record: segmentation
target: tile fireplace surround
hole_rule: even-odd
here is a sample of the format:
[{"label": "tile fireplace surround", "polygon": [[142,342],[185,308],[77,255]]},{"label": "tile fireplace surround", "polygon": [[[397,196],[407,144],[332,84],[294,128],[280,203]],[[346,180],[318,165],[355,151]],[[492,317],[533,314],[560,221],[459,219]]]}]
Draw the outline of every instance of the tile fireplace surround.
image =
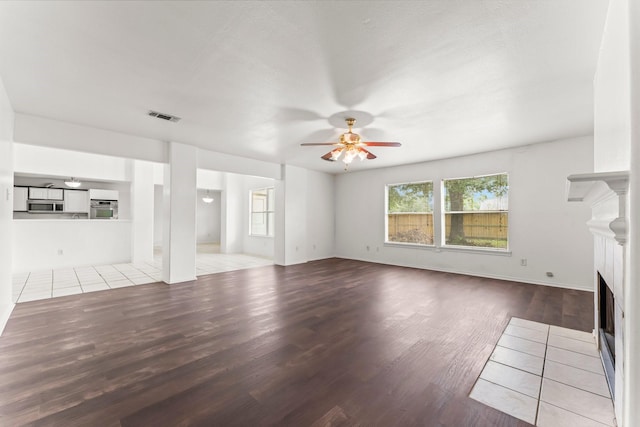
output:
[{"label": "tile fireplace surround", "polygon": [[601,298],[600,276],[614,295],[615,358],[614,381],[610,381],[610,387],[614,382],[613,397],[616,417],[619,423],[623,418],[624,362],[624,286],[627,251],[627,226],[626,215],[627,209],[628,171],[582,174],[569,176],[568,201],[583,201],[591,205],[592,217],[587,224],[594,237],[594,328],[597,345],[604,365],[612,365],[607,361],[608,356],[604,350],[605,343],[600,340]]}]

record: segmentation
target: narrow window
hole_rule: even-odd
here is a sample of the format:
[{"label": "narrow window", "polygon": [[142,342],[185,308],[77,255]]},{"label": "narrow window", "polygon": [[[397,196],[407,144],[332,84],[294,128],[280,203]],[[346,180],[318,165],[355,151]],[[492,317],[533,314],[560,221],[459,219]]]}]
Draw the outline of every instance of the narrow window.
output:
[{"label": "narrow window", "polygon": [[421,245],[433,245],[433,182],[416,182],[403,184],[387,185],[387,198],[386,202],[387,212],[386,243],[401,243]]},{"label": "narrow window", "polygon": [[443,198],[445,231],[443,235],[444,245],[457,246],[501,249],[506,250],[508,246],[508,174],[497,174],[495,175],[467,178],[443,180]]},{"label": "narrow window", "polygon": [[250,235],[255,236],[261,236],[274,237],[274,188],[270,188],[266,188],[254,190],[251,190],[250,195],[251,204],[250,215]]}]

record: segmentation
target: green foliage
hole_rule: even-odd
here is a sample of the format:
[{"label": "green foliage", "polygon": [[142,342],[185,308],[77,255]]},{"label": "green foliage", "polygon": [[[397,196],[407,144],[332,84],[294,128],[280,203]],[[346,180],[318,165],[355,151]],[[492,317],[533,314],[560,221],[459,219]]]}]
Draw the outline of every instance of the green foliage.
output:
[{"label": "green foliage", "polygon": [[421,183],[416,183],[393,185],[388,186],[388,208],[390,213],[425,212],[433,212],[433,182],[423,182]]},{"label": "green foliage", "polygon": [[445,197],[445,205],[447,211],[469,211],[478,210],[481,202],[489,198],[489,194],[495,197],[500,197],[506,195],[508,191],[508,179],[506,174],[502,174],[482,177],[448,180],[444,181]]}]

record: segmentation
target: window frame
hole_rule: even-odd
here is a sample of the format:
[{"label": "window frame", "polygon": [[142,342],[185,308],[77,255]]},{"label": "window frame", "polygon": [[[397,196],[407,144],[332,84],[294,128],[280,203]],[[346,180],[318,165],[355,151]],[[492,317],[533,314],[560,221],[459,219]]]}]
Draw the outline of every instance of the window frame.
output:
[{"label": "window frame", "polygon": [[[511,228],[509,225],[509,218],[511,209],[509,203],[506,211],[497,210],[485,211],[446,211],[446,200],[445,181],[450,181],[472,179],[496,176],[502,175],[506,176],[507,186],[507,199],[511,190],[509,176],[509,172],[494,173],[464,177],[448,178],[442,178],[440,185],[440,231],[439,248],[455,251],[470,252],[487,252],[499,254],[510,254],[510,248],[511,240],[510,236]],[[447,236],[446,231],[446,214],[466,213],[464,212],[497,212],[505,214],[507,219],[506,243],[506,247],[500,248],[485,246],[459,245],[449,244],[446,243]]]},{"label": "window frame", "polygon": [[[425,248],[433,248],[437,247],[436,242],[437,242],[436,235],[436,226],[435,222],[436,216],[435,205],[436,207],[435,198],[435,184],[433,180],[427,180],[411,181],[388,184],[385,184],[385,196],[384,201],[385,207],[384,220],[385,224],[384,231],[384,245],[395,246]],[[432,226],[431,230],[433,244],[389,241],[389,215],[391,214],[389,211],[389,188],[395,186],[411,184],[422,184],[424,183],[431,183],[431,211],[426,213],[430,213],[432,218],[431,220]]]},{"label": "window frame", "polygon": [[[270,214],[275,214],[275,187],[272,186],[268,187],[263,187],[249,190],[249,236],[256,237],[273,238],[275,235],[275,221],[270,221]],[[260,214],[260,213],[264,214],[265,221],[266,221],[264,234],[258,234],[254,232],[253,215],[256,214]],[[262,191],[265,195],[265,210],[254,211],[254,193],[258,193]],[[269,193],[270,189],[273,195],[270,200]]]}]

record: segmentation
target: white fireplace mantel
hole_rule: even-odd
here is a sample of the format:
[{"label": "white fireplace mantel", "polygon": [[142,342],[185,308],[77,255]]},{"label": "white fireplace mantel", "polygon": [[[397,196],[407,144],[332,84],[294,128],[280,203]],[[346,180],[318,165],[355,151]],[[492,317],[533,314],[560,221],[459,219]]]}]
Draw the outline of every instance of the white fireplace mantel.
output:
[{"label": "white fireplace mantel", "polygon": [[612,198],[617,198],[617,202],[612,210],[594,216],[588,225],[593,233],[603,235],[614,238],[619,244],[624,245],[627,240],[627,222],[625,217],[626,207],[626,196],[629,184],[629,171],[610,172],[577,174],[568,176],[568,190],[567,195],[568,201],[589,201],[594,208],[600,205],[604,205]]}]

